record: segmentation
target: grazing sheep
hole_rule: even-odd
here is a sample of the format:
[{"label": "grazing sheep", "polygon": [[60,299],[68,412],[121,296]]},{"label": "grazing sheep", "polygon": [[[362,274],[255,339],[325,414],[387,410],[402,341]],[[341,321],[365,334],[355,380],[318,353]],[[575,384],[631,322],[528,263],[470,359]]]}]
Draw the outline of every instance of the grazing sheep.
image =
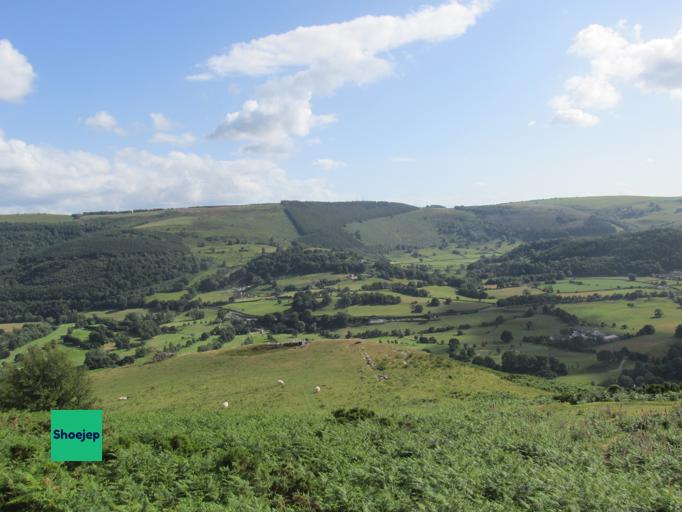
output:
[{"label": "grazing sheep", "polygon": [[127,396],[120,396],[119,395],[118,400],[126,400],[128,399]]},{"label": "grazing sheep", "polygon": [[227,408],[229,407],[229,403],[228,401],[224,401],[222,404],[223,408]]},{"label": "grazing sheep", "polygon": [[314,393],[318,394],[319,392],[320,394],[321,390],[320,386],[315,386],[314,389]]},{"label": "grazing sheep", "polygon": [[278,379],[277,382],[280,386],[284,386],[285,384],[284,380],[280,379]]}]

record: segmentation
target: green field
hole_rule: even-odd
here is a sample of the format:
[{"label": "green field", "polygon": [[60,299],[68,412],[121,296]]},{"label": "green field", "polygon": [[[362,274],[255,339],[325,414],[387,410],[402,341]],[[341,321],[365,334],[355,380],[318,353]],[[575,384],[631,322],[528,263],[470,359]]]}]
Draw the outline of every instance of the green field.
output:
[{"label": "green field", "polygon": [[[682,309],[669,299],[654,299],[640,300],[632,302],[635,307],[628,307],[626,301],[602,301],[594,303],[568,304],[561,307],[592,325],[599,326],[603,325],[605,331],[617,334],[628,333],[633,334],[646,324],[652,324],[656,329],[656,336],[670,338],[672,337],[677,326],[682,323]],[[663,313],[663,318],[655,318],[654,313],[659,308]],[[622,326],[627,326],[627,329],[622,329]]]},{"label": "green field", "polygon": [[655,287],[652,284],[640,281],[630,281],[626,278],[581,278],[573,280],[563,280],[551,285],[555,293],[595,292],[610,291],[626,292],[638,289],[650,289]]},{"label": "green field", "polygon": [[[216,410],[225,399],[237,410],[316,411],[343,407],[362,406],[383,410],[395,407],[420,409],[428,406],[433,395],[447,396],[448,390],[471,394],[501,391],[526,397],[540,396],[539,390],[511,385],[492,373],[454,362],[434,360],[426,355],[375,343],[357,344],[354,340],[314,342],[303,348],[268,349],[263,346],[229,349],[201,354],[180,355],[165,362],[147,366],[116,369],[94,375],[95,389],[103,407],[112,411],[138,411],[171,408],[195,410]],[[367,352],[376,361],[387,360],[388,381],[378,381],[376,377],[380,372],[373,370],[365,363],[362,352]],[[312,391],[316,385],[323,389],[318,395]],[[283,388],[277,384],[277,379],[283,379],[286,384]],[[201,374],[203,379],[198,384],[193,376]],[[121,395],[129,396],[127,401],[116,400]],[[427,374],[423,374],[426,368],[434,368]],[[150,400],[145,398],[157,394],[157,398]]]}]

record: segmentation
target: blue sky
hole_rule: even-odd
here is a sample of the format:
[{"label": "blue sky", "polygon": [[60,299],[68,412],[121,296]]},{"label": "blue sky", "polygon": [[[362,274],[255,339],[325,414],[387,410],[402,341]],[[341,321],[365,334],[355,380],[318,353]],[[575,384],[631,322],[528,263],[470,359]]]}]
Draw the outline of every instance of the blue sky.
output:
[{"label": "blue sky", "polygon": [[393,200],[418,204],[483,204],[548,197],[627,194],[682,195],[679,173],[682,108],[682,14],[682,5],[675,1],[570,1],[418,2],[405,0],[352,2],[254,1],[37,2],[5,2],[0,30],[0,211],[66,211],[278,201],[282,199]]}]

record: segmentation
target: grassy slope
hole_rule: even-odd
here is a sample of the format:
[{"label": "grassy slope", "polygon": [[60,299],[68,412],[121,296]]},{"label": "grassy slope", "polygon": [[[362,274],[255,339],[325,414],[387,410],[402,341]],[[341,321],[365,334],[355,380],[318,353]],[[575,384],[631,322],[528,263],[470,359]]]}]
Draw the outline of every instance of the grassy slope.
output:
[{"label": "grassy slope", "polygon": [[425,208],[405,213],[359,222],[354,222],[347,225],[346,230],[351,233],[359,232],[362,242],[369,246],[380,246],[392,248],[397,245],[424,246],[438,243],[444,235],[438,233],[437,224],[438,219],[459,220],[463,223],[477,223],[473,215],[457,210],[445,208]]},{"label": "grassy slope", "polygon": [[[41,338],[32,341],[23,345],[12,351],[10,356],[9,361],[13,361],[15,356],[26,352],[31,347],[41,347],[53,341],[58,342],[60,341],[61,337],[67,334],[69,327],[73,327],[73,324],[63,324],[59,326],[51,333]],[[78,365],[83,364],[85,351],[77,348],[64,346],[60,344],[60,348],[65,351],[69,359],[73,364]]]},{"label": "grassy slope", "polygon": [[272,239],[281,242],[291,241],[299,236],[280,204],[258,204],[260,205],[226,206],[207,208],[195,208],[177,209],[174,216],[153,221],[138,226],[139,229],[161,230],[203,238],[211,236],[218,236],[243,239],[258,243],[265,243]]},{"label": "grassy slope", "polygon": [[[679,487],[682,411],[677,403],[637,402],[572,406],[549,401],[547,392],[512,383],[489,371],[416,353],[402,363],[411,352],[386,345],[348,342],[316,342],[304,348],[260,352],[251,348],[181,356],[166,362],[141,367],[106,370],[94,374],[95,388],[104,410],[104,463],[49,463],[48,413],[0,413],[0,510],[270,511],[328,510],[338,512],[430,510],[492,511],[617,510],[622,511],[679,510],[682,504]],[[354,406],[371,407],[378,418],[346,423],[332,419],[331,410]],[[390,379],[381,383],[365,362],[363,348],[376,361],[391,359],[383,373]],[[117,394],[128,394],[129,400],[117,401]],[[312,393],[314,384],[323,387],[320,394]],[[279,388],[275,379],[284,378],[286,385]],[[220,407],[223,400],[230,400],[229,409]]]},{"label": "grassy slope", "polygon": [[[426,208],[393,216],[348,224],[345,229],[351,233],[359,232],[362,242],[370,246],[378,245],[392,248],[399,244],[421,246],[437,244],[444,235],[439,233],[438,226],[455,223],[462,228],[479,235],[485,235],[484,221],[504,231],[521,234],[529,230],[550,233],[569,228],[579,228],[593,215],[612,221],[615,229],[645,229],[652,226],[682,225],[682,198],[671,198],[614,196],[614,197],[571,198],[540,200],[504,204],[491,207],[459,210],[444,208]],[[642,210],[642,215],[628,216],[627,209]],[[647,212],[651,202],[658,205],[662,210]]]},{"label": "grassy slope", "polygon": [[[313,342],[304,348],[270,349],[251,347],[177,356],[165,362],[139,367],[129,367],[96,372],[93,376],[97,395],[106,411],[148,411],[168,408],[198,410],[216,410],[225,399],[237,410],[299,411],[329,410],[340,407],[363,406],[380,410],[398,408],[410,409],[435,406],[436,402],[445,406],[461,394],[500,393],[523,397],[541,396],[541,391],[510,383],[492,372],[420,353],[409,348],[368,342],[343,341]],[[380,371],[370,368],[365,361],[365,352],[377,363],[386,360],[387,369]],[[389,381],[377,381],[379,373],[388,375]],[[128,395],[129,401],[117,401],[118,395]],[[320,394],[313,394],[313,388],[319,385],[323,389]],[[282,378],[287,384],[282,388],[275,382]]]},{"label": "grassy slope", "polygon": [[514,206],[535,206],[569,208],[576,211],[592,212],[604,215],[622,216],[619,210],[630,208],[639,209],[646,209],[652,202],[661,207],[661,211],[647,213],[639,217],[622,219],[634,227],[645,228],[655,225],[660,227],[666,225],[682,225],[682,212],[678,211],[682,206],[682,198],[676,197],[619,196],[602,196],[600,197],[560,198],[514,203],[509,203]]},{"label": "grassy slope", "polygon": [[[682,324],[682,309],[670,300],[657,298],[634,301],[634,307],[627,307],[624,301],[606,301],[594,303],[566,304],[561,307],[593,325],[606,324],[605,330],[617,334],[625,332],[634,333],[647,324],[653,325],[656,329],[656,335],[671,338],[677,326]],[[655,309],[661,309],[664,316],[660,318],[654,318]],[[628,329],[624,331],[620,326],[628,324]],[[611,327],[612,323],[616,323],[616,328]]]}]

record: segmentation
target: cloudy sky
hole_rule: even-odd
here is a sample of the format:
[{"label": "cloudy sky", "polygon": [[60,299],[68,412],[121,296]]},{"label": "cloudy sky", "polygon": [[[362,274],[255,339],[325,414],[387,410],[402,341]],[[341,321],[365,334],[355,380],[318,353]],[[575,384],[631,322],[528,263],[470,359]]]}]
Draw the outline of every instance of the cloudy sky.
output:
[{"label": "cloudy sky", "polygon": [[438,1],[387,0],[339,1],[125,1],[117,2],[9,0],[0,7],[0,211],[60,211],[268,202],[284,199],[348,200],[365,199],[448,205],[493,203],[546,197],[627,194],[682,196],[682,4],[677,0]]}]

